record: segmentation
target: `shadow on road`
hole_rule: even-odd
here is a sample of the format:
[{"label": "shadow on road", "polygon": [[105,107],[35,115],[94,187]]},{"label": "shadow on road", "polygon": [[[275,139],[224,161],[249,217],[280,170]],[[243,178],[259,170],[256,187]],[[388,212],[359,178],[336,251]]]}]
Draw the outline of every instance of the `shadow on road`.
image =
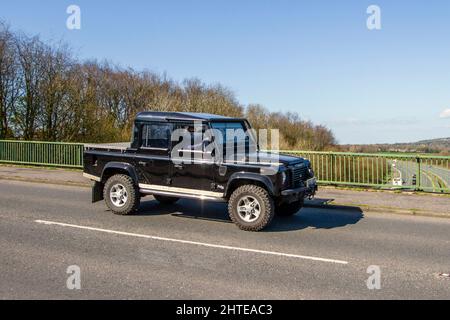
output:
[{"label": "shadow on road", "polygon": [[204,202],[192,200],[185,200],[187,199],[180,200],[176,203],[171,205],[164,205],[155,200],[148,200],[144,199],[141,204],[137,214],[146,216],[171,214],[172,216],[195,219],[224,222],[231,223],[227,211],[227,204],[219,202]]},{"label": "shadow on road", "polygon": [[322,229],[333,229],[355,224],[365,217],[360,207],[345,207],[333,208],[331,205],[330,208],[321,208],[305,207],[300,212],[293,216],[289,217],[279,217],[273,221],[273,224],[266,230],[270,232],[293,231],[307,228]]},{"label": "shadow on road", "polygon": [[[307,228],[324,229],[330,229],[342,227],[358,223],[364,217],[362,209],[358,207],[348,206],[344,206],[324,208],[313,207],[307,206],[294,216],[288,217],[276,217],[272,223],[265,231],[268,232],[279,232],[299,230]],[[181,200],[175,204],[171,205],[161,205],[155,200],[143,201],[137,214],[141,216],[163,215],[168,214],[177,217],[202,220],[215,221],[227,223],[232,223],[228,216],[227,207],[227,203],[202,202],[191,200]],[[328,202],[326,199],[316,199]]]}]

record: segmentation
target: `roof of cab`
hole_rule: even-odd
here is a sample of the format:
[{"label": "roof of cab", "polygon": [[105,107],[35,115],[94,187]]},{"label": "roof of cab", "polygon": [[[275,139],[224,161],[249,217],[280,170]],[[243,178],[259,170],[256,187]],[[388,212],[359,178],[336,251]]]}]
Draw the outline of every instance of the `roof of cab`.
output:
[{"label": "roof of cab", "polygon": [[220,115],[204,113],[180,112],[164,112],[144,111],[146,112],[141,112],[136,115],[136,120],[179,120],[187,120],[194,121],[196,120],[201,121],[224,120],[234,120],[238,118],[233,118]]}]

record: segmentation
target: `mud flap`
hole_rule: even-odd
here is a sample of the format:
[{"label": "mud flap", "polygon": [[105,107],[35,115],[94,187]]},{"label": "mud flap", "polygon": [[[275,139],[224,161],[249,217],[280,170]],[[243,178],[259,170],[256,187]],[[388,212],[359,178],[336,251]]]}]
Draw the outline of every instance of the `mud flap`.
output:
[{"label": "mud flap", "polygon": [[100,182],[94,182],[94,184],[92,187],[92,203],[98,202],[104,199],[103,196],[103,192],[104,184]]}]

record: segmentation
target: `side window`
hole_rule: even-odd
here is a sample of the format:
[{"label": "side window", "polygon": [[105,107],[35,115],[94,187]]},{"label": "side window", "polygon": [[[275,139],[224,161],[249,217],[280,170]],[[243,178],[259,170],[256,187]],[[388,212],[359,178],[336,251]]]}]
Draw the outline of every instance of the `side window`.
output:
[{"label": "side window", "polygon": [[147,124],[143,125],[142,130],[142,147],[149,148],[154,148],[165,149],[169,148],[171,137],[171,125],[164,123],[156,123],[152,124]]},{"label": "side window", "polygon": [[[189,142],[190,146],[190,147],[186,149],[197,150],[202,150],[203,152],[203,140],[204,134],[206,130],[206,126],[205,125],[201,125],[201,131],[199,131],[199,127],[197,127],[192,123],[182,123],[175,125],[176,130],[177,129],[185,130],[190,133],[191,137],[191,141]],[[181,137],[178,142],[176,143],[181,143]]]}]

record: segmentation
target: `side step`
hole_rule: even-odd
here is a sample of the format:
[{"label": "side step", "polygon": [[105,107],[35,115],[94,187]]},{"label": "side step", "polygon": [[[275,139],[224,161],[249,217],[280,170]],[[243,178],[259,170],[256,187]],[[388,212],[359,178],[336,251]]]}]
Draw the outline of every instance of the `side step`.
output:
[{"label": "side step", "polygon": [[202,195],[191,194],[175,192],[170,191],[166,191],[151,189],[141,188],[140,191],[141,193],[149,195],[156,195],[169,196],[183,198],[200,200],[209,201],[222,202],[226,202],[226,199],[221,197],[217,197]]}]

